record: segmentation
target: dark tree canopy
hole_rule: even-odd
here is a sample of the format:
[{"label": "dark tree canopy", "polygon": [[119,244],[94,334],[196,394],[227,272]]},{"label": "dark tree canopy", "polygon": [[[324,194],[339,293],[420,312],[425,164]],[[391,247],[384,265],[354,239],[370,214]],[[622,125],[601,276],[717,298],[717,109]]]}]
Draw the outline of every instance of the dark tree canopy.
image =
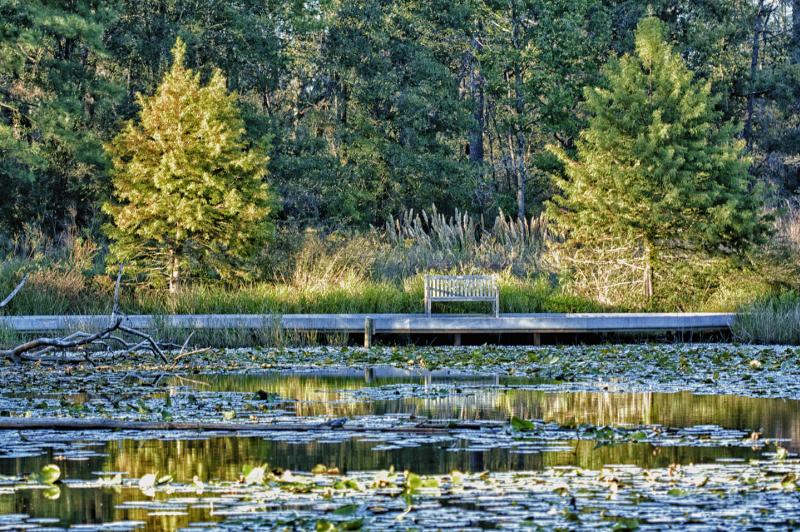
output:
[{"label": "dark tree canopy", "polygon": [[96,237],[108,219],[99,207],[112,192],[111,167],[102,147],[138,112],[135,94],[152,94],[170,67],[170,49],[178,36],[187,44],[186,65],[208,82],[216,69],[224,73],[228,90],[235,91],[248,144],[261,146],[270,163],[266,181],[279,197],[277,221],[303,227],[359,229],[382,224],[388,215],[435,205],[446,214],[458,209],[489,217],[501,210],[527,216],[542,212],[566,169],[546,146],[555,145],[573,159],[592,110],[581,102],[584,87],[599,86],[604,64],[635,50],[637,23],[649,14],[663,22],[665,37],[700,86],[707,83],[716,114],[707,117],[716,132],[734,128],[750,156],[749,173],[770,189],[769,201],[799,192],[800,17],[793,0],[653,0],[460,0],[351,0],[312,2],[265,0],[73,0],[69,2],[0,0],[0,187],[9,192],[0,198],[0,234],[11,239],[32,226],[54,236],[72,221]]}]

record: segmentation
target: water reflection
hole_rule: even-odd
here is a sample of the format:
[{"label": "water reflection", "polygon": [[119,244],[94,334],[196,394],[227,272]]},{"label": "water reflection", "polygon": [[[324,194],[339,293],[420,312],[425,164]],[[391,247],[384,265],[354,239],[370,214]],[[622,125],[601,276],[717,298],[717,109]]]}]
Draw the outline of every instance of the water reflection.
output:
[{"label": "water reflection", "polygon": [[[65,479],[93,479],[95,471],[124,471],[134,478],[150,473],[172,474],[177,481],[189,481],[196,475],[204,481],[236,478],[244,465],[268,463],[274,467],[306,472],[319,463],[338,467],[344,471],[387,469],[391,466],[423,473],[447,473],[455,469],[466,471],[528,471],[563,465],[578,465],[585,468],[600,468],[606,464],[636,464],[647,467],[664,467],[674,463],[698,463],[733,457],[746,459],[757,456],[752,450],[737,448],[656,447],[633,443],[596,448],[592,441],[572,442],[573,451],[532,454],[514,454],[500,448],[477,452],[450,452],[447,446],[432,445],[376,452],[371,450],[375,442],[311,443],[298,445],[255,438],[226,437],[203,440],[176,441],[172,440],[124,440],[105,443],[103,451],[108,455],[81,461],[60,462]],[[38,490],[24,490],[12,495],[0,495],[0,514],[23,513],[43,517],[57,517],[64,523],[96,523],[117,520],[145,520],[151,528],[172,528],[212,518],[200,510],[193,510],[189,516],[148,516],[144,510],[115,508],[120,502],[144,499],[137,489],[72,489],[64,487],[58,500],[49,500]],[[36,470],[53,460],[53,455],[26,459],[0,460],[0,474],[20,474]]]},{"label": "water reflection", "polygon": [[[800,402],[727,396],[700,396],[687,393],[629,393],[553,392],[520,388],[541,383],[503,377],[467,378],[444,374],[389,373],[376,368],[342,373],[318,374],[269,373],[253,375],[221,375],[192,377],[205,383],[187,387],[187,380],[171,382],[172,393],[270,392],[292,402],[297,416],[411,414],[438,419],[507,419],[511,416],[569,424],[590,423],[598,425],[659,424],[676,428],[712,423],[725,428],[762,431],[765,437],[790,438],[789,449],[800,452]],[[65,479],[95,479],[97,471],[123,471],[135,479],[149,473],[172,474],[178,482],[190,481],[195,475],[204,481],[236,478],[243,466],[267,463],[274,467],[304,472],[321,463],[348,471],[382,470],[392,466],[425,474],[446,473],[454,469],[465,471],[529,471],[567,464],[596,470],[608,464],[633,464],[649,468],[733,458],[750,459],[761,453],[740,447],[662,447],[633,443],[597,447],[594,441],[567,442],[566,450],[523,455],[504,448],[454,452],[453,445],[466,446],[466,442],[430,443],[411,448],[373,450],[377,443],[352,439],[337,443],[272,441],[257,437],[217,437],[187,440],[120,440],[101,443],[94,448],[103,454],[82,461],[58,461]],[[148,515],[145,510],[116,508],[119,503],[145,497],[136,489],[74,489],[64,486],[58,500],[48,500],[41,491],[25,490],[0,496],[0,514],[21,513],[60,519],[61,524],[106,522],[116,520],[144,520],[151,529],[171,529],[213,519],[205,510],[192,509],[188,515]],[[33,458],[0,458],[0,475],[27,474],[56,459],[52,452]]]},{"label": "water reflection", "polygon": [[[197,388],[204,391],[253,392],[263,390],[297,402],[294,406],[296,416],[346,416],[396,414],[408,414],[435,419],[486,419],[507,420],[512,416],[556,422],[563,425],[589,423],[597,425],[656,424],[672,427],[685,427],[704,424],[715,424],[726,428],[761,432],[763,437],[791,439],[794,446],[800,441],[800,401],[756,398],[727,395],[696,395],[689,392],[671,393],[552,392],[518,388],[542,383],[522,378],[453,376],[441,373],[414,374],[395,370],[387,375],[374,370],[362,376],[358,371],[306,375],[275,373],[240,375],[216,375],[197,378],[208,385]],[[415,385],[419,387],[409,398],[396,390],[401,385]],[[370,393],[352,394],[370,388]]]}]

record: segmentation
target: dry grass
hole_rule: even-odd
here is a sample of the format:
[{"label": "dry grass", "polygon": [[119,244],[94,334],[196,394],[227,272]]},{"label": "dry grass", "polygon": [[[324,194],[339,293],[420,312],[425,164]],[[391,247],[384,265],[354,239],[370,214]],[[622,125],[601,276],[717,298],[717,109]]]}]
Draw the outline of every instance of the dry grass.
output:
[{"label": "dry grass", "polygon": [[518,277],[531,277],[546,272],[542,261],[548,239],[547,224],[543,218],[517,220],[500,213],[489,227],[465,213],[456,212],[455,216],[449,218],[434,209],[430,213],[409,211],[399,218],[391,218],[387,221],[383,236],[389,247],[378,259],[375,274],[385,278],[405,278],[429,271],[456,273],[495,272],[507,272]]}]

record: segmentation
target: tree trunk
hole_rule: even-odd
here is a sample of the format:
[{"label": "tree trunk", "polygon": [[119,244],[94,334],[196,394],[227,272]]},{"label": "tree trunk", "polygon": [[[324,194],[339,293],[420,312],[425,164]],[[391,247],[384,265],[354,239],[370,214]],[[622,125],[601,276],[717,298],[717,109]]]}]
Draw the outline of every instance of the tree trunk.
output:
[{"label": "tree trunk", "polygon": [[757,75],[760,52],[760,39],[763,28],[764,0],[759,0],[755,17],[753,29],[753,39],[750,70],[749,95],[748,93],[746,112],[746,117],[743,134],[748,151],[752,149],[753,121],[755,102],[755,80]]},{"label": "tree trunk", "polygon": [[169,250],[169,291],[171,294],[175,294],[179,291],[180,277],[180,267],[178,254],[173,250]]},{"label": "tree trunk", "polygon": [[480,51],[482,46],[477,38],[472,38],[471,43],[472,49],[469,60],[470,91],[473,104],[473,124],[469,134],[469,158],[472,163],[476,165],[481,165],[484,161],[484,143],[485,113],[484,82],[477,56]]},{"label": "tree trunk", "polygon": [[[518,219],[526,219],[526,209],[525,192],[527,184],[527,176],[525,164],[525,151],[526,141],[524,133],[525,104],[523,88],[522,69],[519,59],[516,59],[513,67],[514,83],[514,103],[516,115],[515,137],[516,159],[517,195],[516,193]],[[512,6],[512,45],[518,52],[522,50],[522,46],[520,33],[522,24],[515,2]]]},{"label": "tree trunk", "polygon": [[791,58],[792,64],[800,64],[800,0],[792,0],[792,45]]},{"label": "tree trunk", "polygon": [[651,301],[654,295],[653,280],[653,251],[651,242],[647,239],[645,239],[643,252],[644,256],[644,269],[643,282],[644,294],[647,302]]}]

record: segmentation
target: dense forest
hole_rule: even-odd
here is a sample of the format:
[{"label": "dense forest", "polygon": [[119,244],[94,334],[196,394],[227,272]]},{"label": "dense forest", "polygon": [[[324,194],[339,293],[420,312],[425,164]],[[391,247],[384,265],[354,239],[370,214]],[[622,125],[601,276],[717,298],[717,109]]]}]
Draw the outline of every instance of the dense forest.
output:
[{"label": "dense forest", "polygon": [[710,81],[721,112],[719,121],[736,121],[753,157],[752,172],[779,192],[790,195],[798,186],[797,106],[800,101],[800,26],[788,1],[725,0],[644,2],[607,0],[407,1],[274,2],[270,0],[4,1],[0,5],[0,112],[2,204],[0,226],[4,234],[14,235],[31,223],[55,232],[72,218],[81,226],[96,227],[103,221],[98,206],[110,193],[109,160],[102,147],[136,113],[135,94],[152,94],[171,62],[170,50],[179,36],[187,43],[187,65],[209,75],[215,67],[223,71],[245,114],[247,137],[253,143],[266,142],[269,159],[269,181],[282,199],[278,217],[302,224],[363,228],[409,208],[460,209],[491,216],[500,208],[525,216],[539,212],[553,192],[551,175],[560,171],[558,161],[544,148],[553,142],[570,151],[586,119],[582,89],[601,82],[601,68],[610,57],[632,51],[635,25],[649,11],[668,24],[669,36],[698,78]]},{"label": "dense forest", "polygon": [[[259,153],[262,168],[250,172],[267,185],[274,202],[259,207],[277,228],[313,229],[321,234],[364,231],[403,219],[413,232],[413,212],[436,209],[435,215],[469,217],[484,228],[502,212],[527,226],[558,205],[573,210],[579,203],[568,192],[584,179],[571,164],[599,146],[588,139],[610,100],[592,99],[591,88],[614,92],[615,77],[628,61],[647,61],[637,49],[637,27],[646,18],[661,21],[657,32],[677,58],[664,62],[664,84],[674,68],[686,73],[670,90],[687,91],[704,110],[702,126],[719,151],[696,169],[718,165],[726,157],[740,158],[745,166],[725,166],[726,190],[713,192],[695,183],[687,189],[705,200],[715,194],[733,211],[748,213],[754,206],[731,194],[749,195],[767,213],[796,199],[800,185],[800,8],[798,0],[428,0],[318,0],[310,2],[262,0],[0,0],[0,235],[9,254],[32,232],[52,239],[66,230],[75,231],[107,250],[114,194],[114,158],[119,156],[119,136],[129,122],[137,120],[173,66],[176,42],[184,43],[179,62],[198,76],[198,87],[221,80],[235,100],[244,134],[236,142]],[[749,219],[728,213],[729,220],[696,230],[711,247],[733,249],[743,226],[748,243],[765,242],[767,215]],[[661,217],[647,241],[664,242],[663,232],[677,233],[721,212],[710,199],[708,205],[686,206],[684,225]],[[625,237],[627,229],[583,217],[577,223],[606,236]]]}]

